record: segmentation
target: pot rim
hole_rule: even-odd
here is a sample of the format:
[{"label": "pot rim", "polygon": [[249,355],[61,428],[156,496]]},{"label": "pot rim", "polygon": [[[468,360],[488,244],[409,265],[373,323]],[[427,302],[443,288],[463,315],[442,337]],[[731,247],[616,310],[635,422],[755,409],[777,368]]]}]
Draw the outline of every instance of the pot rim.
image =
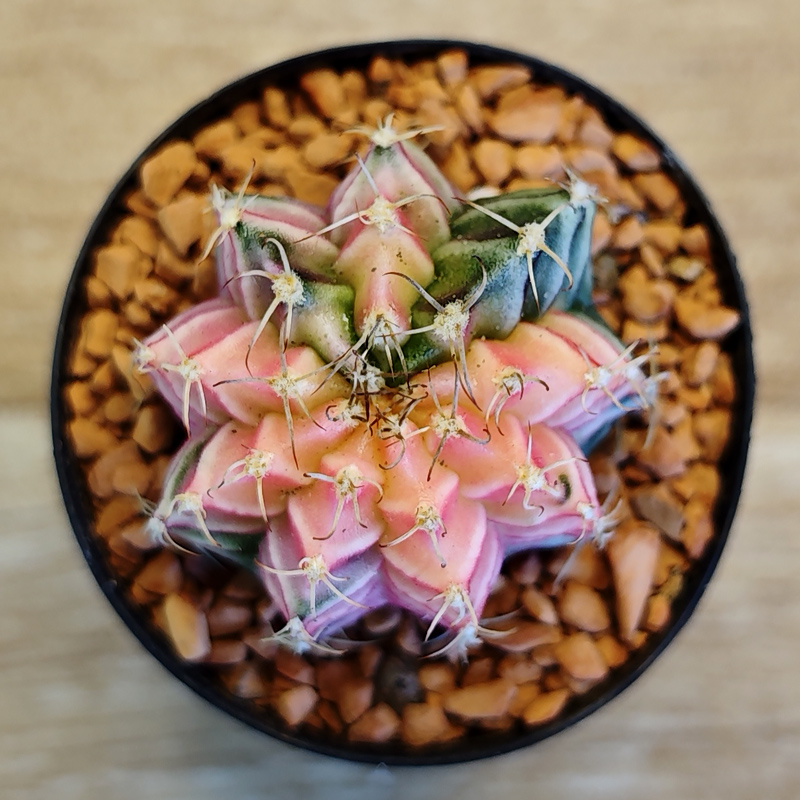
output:
[{"label": "pot rim", "polygon": [[[741,492],[750,439],[756,383],[750,315],[745,291],[733,252],[708,200],[673,151],[638,117],[614,99],[576,75],[537,58],[487,44],[447,39],[413,39],[348,45],[302,54],[234,80],[185,112],[147,146],[112,189],[90,227],[69,280],[57,330],[50,387],[51,423],[56,470],[64,502],[77,543],[100,589],[130,631],[165,668],[202,698],[231,716],[279,740],[320,754],[361,762],[399,766],[440,765],[465,762],[495,756],[532,745],[578,723],[628,688],[653,662],[673,640],[694,611],[715,570],[728,537]],[[672,601],[673,618],[667,628],[651,637],[605,680],[574,700],[571,710],[548,723],[520,733],[488,735],[460,740],[455,746],[418,751],[309,738],[287,729],[276,716],[226,692],[201,665],[185,663],[174,653],[165,639],[150,627],[136,605],[126,599],[90,527],[91,499],[65,432],[68,415],[62,391],[67,381],[67,361],[76,333],[76,322],[86,309],[80,284],[90,265],[91,254],[120,212],[122,195],[130,188],[142,161],[167,140],[195,132],[265,86],[292,83],[301,73],[324,66],[338,70],[364,67],[375,54],[411,60],[433,57],[448,49],[464,49],[472,64],[521,63],[530,67],[537,83],[559,85],[571,94],[578,94],[600,111],[612,129],[630,132],[651,144],[661,155],[663,167],[680,189],[691,222],[703,223],[709,231],[712,257],[725,303],[741,312],[741,324],[723,343],[739,381],[739,394],[733,409],[730,440],[719,463],[721,490],[713,510],[715,535],[705,554],[687,570],[683,591]]]}]

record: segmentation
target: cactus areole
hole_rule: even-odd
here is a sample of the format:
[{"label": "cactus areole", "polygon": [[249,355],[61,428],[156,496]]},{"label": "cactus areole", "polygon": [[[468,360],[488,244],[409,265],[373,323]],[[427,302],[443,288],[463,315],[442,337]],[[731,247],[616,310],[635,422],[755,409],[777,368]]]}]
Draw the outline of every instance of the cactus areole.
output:
[{"label": "cactus areole", "polygon": [[337,654],[346,644],[342,630],[369,611],[389,603],[410,611],[425,622],[430,653],[464,654],[472,644],[504,634],[481,614],[506,556],[526,549],[605,542],[615,526],[612,502],[601,505],[585,455],[616,419],[629,410],[646,410],[657,377],[604,327],[593,310],[590,247],[596,194],[575,174],[564,186],[513,192],[473,201],[459,196],[419,145],[416,131],[397,132],[390,117],[369,135],[370,147],[334,192],[325,210],[287,199],[213,189],[211,200],[218,225],[207,246],[216,259],[219,295],[178,315],[137,347],[136,361],[185,425],[187,440],[171,462],[160,501],[149,510],[148,530],[165,546],[224,554],[257,571],[282,618],[271,638],[299,653]]}]

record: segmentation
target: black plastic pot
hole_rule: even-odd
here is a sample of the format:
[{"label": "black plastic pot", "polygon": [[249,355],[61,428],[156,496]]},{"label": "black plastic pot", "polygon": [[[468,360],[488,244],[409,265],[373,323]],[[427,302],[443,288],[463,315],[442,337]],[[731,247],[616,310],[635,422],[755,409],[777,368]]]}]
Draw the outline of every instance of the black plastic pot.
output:
[{"label": "black plastic pot", "polygon": [[[134,635],[175,676],[202,697],[230,715],[282,741],[328,755],[359,761],[400,765],[429,765],[468,761],[500,754],[536,743],[580,721],[611,700],[636,680],[670,643],[694,611],[716,567],[728,535],[738,503],[748,451],[755,387],[750,321],[745,293],[731,249],[705,197],[675,155],[646,125],[610,97],[570,73],[530,57],[484,45],[454,41],[403,41],[356,45],[309,54],[267,68],[232,83],[188,111],[151,144],[111,192],[88,233],[67,289],[56,340],[51,387],[52,429],[56,467],[67,511],[82,553],[105,596]],[[463,739],[450,748],[408,752],[398,745],[387,747],[369,746],[301,735],[286,728],[278,717],[227,693],[207,669],[181,661],[136,606],[125,597],[90,528],[91,502],[83,475],[65,434],[68,417],[62,393],[69,358],[85,306],[80,288],[83,277],[89,272],[92,251],[104,241],[111,227],[122,213],[122,196],[133,187],[139,164],[167,139],[190,137],[200,128],[228,113],[236,104],[258,96],[265,85],[294,85],[299,74],[324,66],[338,70],[365,68],[375,54],[412,59],[428,58],[452,46],[467,50],[471,64],[515,62],[529,65],[538,83],[559,85],[569,93],[577,93],[599,110],[613,129],[631,132],[649,143],[661,154],[663,167],[678,186],[687,205],[687,223],[702,223],[709,230],[712,257],[725,303],[741,311],[742,325],[724,342],[738,380],[738,396],[734,410],[730,441],[720,464],[722,489],[714,511],[716,534],[704,557],[690,568],[681,594],[674,600],[672,622],[663,632],[651,636],[644,647],[634,652],[626,663],[586,694],[574,699],[566,712],[551,723],[520,733],[488,733]]]}]

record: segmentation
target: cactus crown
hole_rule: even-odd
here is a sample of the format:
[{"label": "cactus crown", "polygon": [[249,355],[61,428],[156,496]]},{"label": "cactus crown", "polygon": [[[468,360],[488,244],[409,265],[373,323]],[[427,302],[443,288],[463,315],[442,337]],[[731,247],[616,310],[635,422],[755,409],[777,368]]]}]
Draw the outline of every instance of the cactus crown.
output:
[{"label": "cactus crown", "polygon": [[592,315],[591,229],[597,195],[574,174],[568,185],[514,192],[478,200],[460,199],[414,139],[425,130],[396,131],[390,117],[368,134],[371,145],[322,210],[288,199],[247,195],[247,180],[237,195],[212,187],[211,203],[218,223],[205,248],[216,257],[220,296],[184,312],[136,348],[135,364],[151,374],[160,392],[182,420],[189,439],[172,461],[159,505],[149,510],[148,530],[163,545],[225,553],[253,565],[284,620],[271,638],[300,652],[338,653],[324,641],[372,608],[391,602],[425,619],[428,637],[444,633],[443,653],[460,653],[491,633],[481,621],[482,609],[506,555],[523,549],[608,538],[618,515],[601,507],[584,453],[612,421],[648,398],[642,357],[634,358]]}]

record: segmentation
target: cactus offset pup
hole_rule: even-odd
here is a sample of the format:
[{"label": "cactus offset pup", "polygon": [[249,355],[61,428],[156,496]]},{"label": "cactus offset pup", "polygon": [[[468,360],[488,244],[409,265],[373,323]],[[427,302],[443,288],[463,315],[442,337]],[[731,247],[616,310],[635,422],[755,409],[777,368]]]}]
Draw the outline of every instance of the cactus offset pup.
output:
[{"label": "cactus offset pup", "polygon": [[212,190],[218,226],[207,247],[215,253],[220,295],[182,313],[137,347],[135,358],[186,427],[187,440],[171,462],[160,501],[148,511],[152,538],[170,547],[214,552],[253,566],[283,618],[271,637],[298,652],[338,653],[343,645],[342,630],[372,609],[393,603],[425,621],[431,651],[461,654],[482,639],[503,635],[481,613],[506,556],[526,549],[603,542],[613,533],[616,510],[600,503],[585,455],[622,413],[651,404],[655,379],[642,368],[647,357],[624,347],[593,314],[590,244],[595,198],[592,188],[574,175],[567,186],[514,192],[474,201],[460,198],[408,132],[395,132],[390,119],[370,133],[371,146],[332,195],[325,211],[294,200]]}]

